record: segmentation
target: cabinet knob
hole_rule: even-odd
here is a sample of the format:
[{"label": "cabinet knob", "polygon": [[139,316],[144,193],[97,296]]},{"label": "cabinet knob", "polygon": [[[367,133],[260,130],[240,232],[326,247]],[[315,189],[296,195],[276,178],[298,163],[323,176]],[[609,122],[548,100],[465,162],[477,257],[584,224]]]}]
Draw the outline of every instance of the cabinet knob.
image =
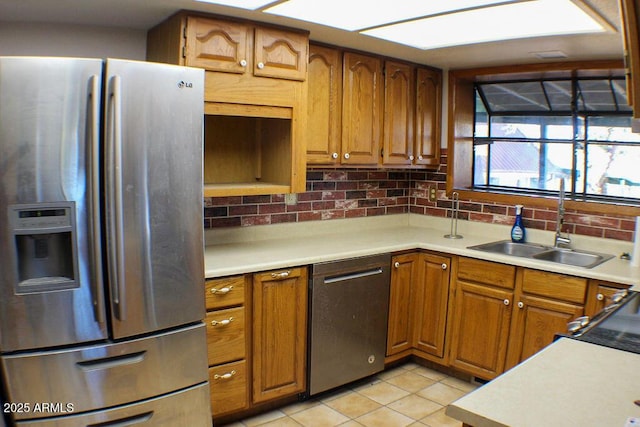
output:
[{"label": "cabinet knob", "polygon": [[243,59],[239,61],[239,65],[243,67],[246,67],[247,65],[247,61],[244,59]]},{"label": "cabinet knob", "polygon": [[395,269],[396,268],[399,268],[400,267],[400,263],[396,261],[394,264]]},{"label": "cabinet knob", "polygon": [[223,295],[229,293],[233,288],[232,284],[231,286],[224,287],[219,289],[217,288],[212,288],[210,289],[210,293],[215,294],[213,295],[222,294]]},{"label": "cabinet knob", "polygon": [[596,296],[596,299],[599,301],[603,301],[604,299],[604,295],[602,293],[598,293]]},{"label": "cabinet knob", "polygon": [[442,263],[441,266],[442,270],[446,270],[448,267],[449,266],[445,263]]},{"label": "cabinet knob", "polygon": [[414,156],[412,155],[410,155],[409,158],[409,160],[413,161],[414,160]]},{"label": "cabinet knob", "polygon": [[234,319],[233,317],[229,317],[228,319],[220,320],[222,321],[217,321],[215,320],[211,321],[211,325],[214,326],[225,326],[230,324]]},{"label": "cabinet knob", "polygon": [[423,156],[421,155],[419,155],[418,158],[419,160],[423,160]]},{"label": "cabinet knob", "polygon": [[350,154],[349,153],[345,153],[344,156],[345,159],[349,159],[350,158]]},{"label": "cabinet knob", "polygon": [[333,159],[337,159],[339,156],[337,152],[333,152],[335,153],[332,153],[332,157]]},{"label": "cabinet knob", "polygon": [[518,307],[518,308],[522,309],[524,307],[524,303],[520,301],[520,303],[519,301],[517,305]]},{"label": "cabinet knob", "polygon": [[508,306],[510,303],[509,299],[504,299],[503,302],[505,306]]},{"label": "cabinet knob", "polygon": [[223,379],[228,379],[236,375],[236,371],[235,370],[231,370],[233,371],[221,375],[217,374],[216,374],[212,377],[216,380]]},{"label": "cabinet knob", "polygon": [[257,68],[262,70],[262,68],[263,70],[265,66],[264,63],[260,62],[257,64]]}]

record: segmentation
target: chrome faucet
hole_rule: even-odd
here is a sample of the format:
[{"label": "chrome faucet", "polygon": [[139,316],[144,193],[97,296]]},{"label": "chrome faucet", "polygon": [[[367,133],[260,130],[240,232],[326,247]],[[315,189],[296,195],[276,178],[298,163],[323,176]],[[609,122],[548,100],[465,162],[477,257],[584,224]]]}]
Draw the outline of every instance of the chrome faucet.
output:
[{"label": "chrome faucet", "polygon": [[564,204],[565,195],[564,186],[564,179],[560,180],[559,196],[558,201],[557,216],[555,237],[554,246],[556,248],[570,248],[571,241],[568,232],[566,236],[562,236],[562,226],[564,223],[564,215],[565,211]]}]

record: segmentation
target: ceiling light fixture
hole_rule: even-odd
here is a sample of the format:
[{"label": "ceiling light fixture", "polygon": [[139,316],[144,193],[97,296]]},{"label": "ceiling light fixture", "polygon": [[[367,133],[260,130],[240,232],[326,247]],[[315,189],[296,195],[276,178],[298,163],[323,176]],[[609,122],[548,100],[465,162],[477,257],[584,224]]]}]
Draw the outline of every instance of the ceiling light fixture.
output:
[{"label": "ceiling light fixture", "polygon": [[571,0],[539,0],[513,3],[436,16],[367,30],[361,33],[378,38],[426,50],[445,47],[522,38],[596,32],[604,32],[605,28]]},{"label": "ceiling light fixture", "polygon": [[275,0],[195,0],[195,1],[233,7],[251,10],[256,10],[269,4],[274,3]]},{"label": "ceiling light fixture", "polygon": [[450,1],[400,0],[379,0],[375,1],[367,0],[289,0],[265,9],[264,12],[328,26],[351,31],[377,27],[381,25],[419,18],[489,5],[511,3],[523,0],[464,0]]}]

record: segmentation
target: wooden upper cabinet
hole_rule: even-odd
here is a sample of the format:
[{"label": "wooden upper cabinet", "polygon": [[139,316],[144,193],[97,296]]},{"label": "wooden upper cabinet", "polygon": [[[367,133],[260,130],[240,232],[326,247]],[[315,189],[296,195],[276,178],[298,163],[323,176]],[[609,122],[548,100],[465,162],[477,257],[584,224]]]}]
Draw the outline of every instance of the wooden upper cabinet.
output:
[{"label": "wooden upper cabinet", "polygon": [[308,49],[308,38],[306,34],[265,27],[253,26],[246,23],[221,20],[195,16],[188,16],[185,33],[185,64],[189,66],[200,67],[210,71],[244,74],[250,71],[256,76],[295,80],[306,80]]},{"label": "wooden upper cabinet", "polygon": [[207,70],[244,74],[248,68],[251,28],[248,24],[190,16],[187,20],[185,35],[185,65],[203,68]]},{"label": "wooden upper cabinet", "polygon": [[640,16],[640,0],[619,0],[619,7],[624,35],[625,64],[627,77],[627,93],[629,105],[633,106],[633,116],[636,120],[640,118],[640,32],[639,28]]},{"label": "wooden upper cabinet", "polygon": [[253,68],[254,75],[264,77],[269,77],[304,81],[307,76],[308,48],[308,36],[305,34],[286,31],[272,28],[255,27],[255,39],[254,43],[255,49]]},{"label": "wooden upper cabinet", "polygon": [[433,166],[438,166],[440,162],[441,141],[440,137],[441,131],[441,122],[442,84],[441,72],[422,68],[418,68],[416,82],[415,125],[414,164],[418,165]]},{"label": "wooden upper cabinet", "polygon": [[307,164],[340,164],[341,122],[342,70],[341,54],[340,50],[314,45],[310,45],[308,73],[307,120],[306,138],[307,142]]},{"label": "wooden upper cabinet", "polygon": [[384,109],[383,165],[411,165],[413,158],[414,132],[414,112],[415,92],[414,67],[401,63],[386,61],[385,66],[385,86]]},{"label": "wooden upper cabinet", "polygon": [[348,52],[344,54],[343,65],[342,140],[342,164],[378,165],[380,157],[380,146],[382,131],[383,103],[384,90],[383,89],[382,62],[380,58]]}]

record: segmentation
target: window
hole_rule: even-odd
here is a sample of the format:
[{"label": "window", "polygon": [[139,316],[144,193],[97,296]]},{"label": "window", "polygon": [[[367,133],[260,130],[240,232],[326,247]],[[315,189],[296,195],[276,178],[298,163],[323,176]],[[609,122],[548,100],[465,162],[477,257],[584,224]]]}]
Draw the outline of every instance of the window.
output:
[{"label": "window", "polygon": [[532,194],[553,194],[559,190],[559,180],[564,179],[568,193],[578,200],[596,200],[640,204],[640,135],[631,132],[631,108],[627,105],[625,81],[623,77],[593,78],[582,78],[493,82],[479,82],[475,84],[475,111],[473,149],[473,189]]}]

